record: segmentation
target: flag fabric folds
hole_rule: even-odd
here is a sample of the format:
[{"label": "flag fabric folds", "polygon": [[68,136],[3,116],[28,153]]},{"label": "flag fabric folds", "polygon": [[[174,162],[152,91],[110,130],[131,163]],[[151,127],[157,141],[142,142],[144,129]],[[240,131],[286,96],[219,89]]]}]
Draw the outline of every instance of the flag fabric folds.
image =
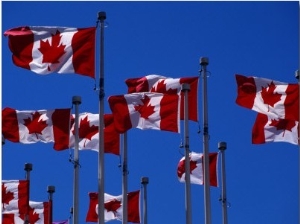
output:
[{"label": "flag fabric folds", "polygon": [[2,180],[2,214],[8,214],[12,213],[25,214],[27,211],[29,207],[29,181],[27,180]]},{"label": "flag fabric folds", "polygon": [[[203,155],[204,154],[200,153],[191,152],[189,156],[190,156],[190,181],[192,184],[196,184],[203,185],[204,181],[203,160]],[[217,163],[218,165],[218,154],[217,152],[215,153],[209,153],[209,164],[210,182],[210,186],[218,187]],[[179,181],[184,183],[185,181],[185,157],[182,157],[178,164],[177,169],[177,173],[178,179]]]},{"label": "flag fabric folds", "polygon": [[50,142],[54,142],[54,149],[58,150],[67,149],[69,146],[69,139],[70,121],[71,109],[36,110],[37,111],[31,110],[21,111],[10,108],[4,108],[2,111],[2,134],[4,137],[6,139],[13,142],[17,142],[27,144],[39,142],[49,143]]},{"label": "flag fabric folds", "polygon": [[[38,202],[30,201],[29,204],[28,220],[30,224],[49,224],[49,209],[48,202]],[[2,224],[24,224],[25,217],[25,213],[11,213],[9,214],[3,214],[3,219]]]},{"label": "flag fabric folds", "polygon": [[255,144],[263,144],[269,142],[287,142],[293,144],[298,145],[298,135],[299,137],[298,129],[298,121],[283,119],[272,119],[268,117],[268,116],[264,114],[258,113],[253,127],[252,130],[252,143]]},{"label": "flag fabric folds", "polygon": [[180,108],[180,119],[184,121],[184,94],[185,93],[181,92],[182,84],[185,83],[190,84],[190,90],[188,95],[189,115],[189,120],[198,121],[198,83],[199,77],[172,78],[170,78],[154,74],[148,75],[144,77],[127,79],[125,82],[128,87],[128,93],[143,92],[155,92],[167,94],[177,94],[181,95]]},{"label": "flag fabric folds", "polygon": [[[104,218],[105,222],[113,220],[118,220],[122,221],[123,220],[122,215],[122,195],[118,196],[116,196],[110,195],[105,193],[104,196]],[[128,198],[128,206],[127,204],[128,212],[128,222],[136,223],[140,223],[139,204],[140,191],[136,191],[130,192],[127,194]],[[90,200],[89,207],[86,218],[86,222],[97,222],[98,220],[98,193],[94,192],[90,192],[89,195]]]},{"label": "flag fabric folds", "polygon": [[8,36],[9,47],[12,53],[12,60],[15,65],[32,71],[38,74],[44,75],[56,72],[57,73],[74,73],[90,77],[95,79],[95,45],[96,27],[82,28],[78,28],[42,26],[25,26],[13,28],[4,32],[4,36]]},{"label": "flag fabric folds", "polygon": [[180,131],[179,108],[179,99],[178,95],[174,94],[151,93],[144,92],[140,93],[135,93],[122,95],[110,96],[108,100],[110,108],[114,117],[114,124],[116,129],[119,133],[123,133],[132,128],[161,130],[166,131],[174,132],[178,133]]},{"label": "flag fabric folds", "polygon": [[245,76],[236,74],[237,94],[236,103],[241,106],[267,115],[273,119],[285,119],[297,121],[299,120],[299,88],[298,84],[291,84],[285,83],[263,78],[253,77],[245,77]]},{"label": "flag fabric folds", "polygon": [[[93,150],[99,152],[99,114],[94,114],[85,112],[79,114],[79,150],[83,150],[88,149]],[[115,130],[114,125],[114,119],[112,114],[104,114],[104,126],[105,124],[104,133],[104,153],[111,153],[116,155],[120,155],[120,134]],[[71,121],[72,124],[70,134],[70,148],[75,148],[75,133],[74,114]]]}]

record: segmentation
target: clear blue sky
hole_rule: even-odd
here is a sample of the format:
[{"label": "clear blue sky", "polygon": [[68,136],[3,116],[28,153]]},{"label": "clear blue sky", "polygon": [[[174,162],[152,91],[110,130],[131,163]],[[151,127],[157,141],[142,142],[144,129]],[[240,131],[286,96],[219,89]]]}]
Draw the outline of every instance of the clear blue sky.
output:
[{"label": "clear blue sky", "polygon": [[[270,143],[259,145],[251,145],[251,132],[257,113],[235,104],[236,92],[235,73],[250,76],[255,76],[293,83],[297,82],[294,76],[295,70],[299,69],[299,2],[120,2],[12,2],[2,1],[2,108],[11,107],[20,110],[33,110],[72,107],[72,96],[82,96],[81,112],[98,113],[98,95],[93,89],[95,84],[94,79],[74,74],[39,76],[32,72],[15,66],[12,62],[4,31],[19,26],[55,26],[86,27],[95,26],[98,12],[105,11],[107,16],[105,34],[105,113],[111,113],[106,100],[108,96],[126,93],[125,79],[144,76],[150,74],[157,74],[176,78],[199,75],[199,57],[209,57],[208,100],[209,150],[215,153],[219,141],[227,141],[226,162],[227,188],[227,199],[232,206],[228,209],[228,219],[230,224],[284,224],[298,224],[299,200],[299,147],[288,143]],[[140,180],[143,175],[149,177],[148,194],[148,223],[153,224],[173,223],[178,224],[185,223],[184,196],[184,185],[177,180],[176,171],[177,164],[184,152],[179,147],[183,135],[167,132],[133,129],[128,132],[128,192],[140,189]],[[30,199],[34,201],[44,201],[48,200],[47,185],[54,185],[56,189],[54,196],[54,220],[68,219],[73,199],[73,165],[68,161],[72,150],[58,152],[52,149],[52,144],[39,143],[28,145],[13,143],[7,141],[2,150],[2,179],[25,179],[24,163],[32,163]],[[80,151],[79,156],[81,166],[80,173],[80,207],[79,222],[84,224],[89,202],[88,192],[97,191],[98,178],[98,154],[93,151]],[[105,192],[114,195],[122,195],[120,159],[117,155],[105,154]],[[198,224],[204,223],[203,185],[191,185],[193,223]],[[222,214],[219,199],[221,192],[220,188],[211,188],[211,209],[212,223],[216,224],[221,223]],[[198,124],[190,121],[190,150],[202,153],[202,132],[198,134]],[[202,131],[202,83],[200,78],[199,87],[199,107],[200,127]],[[121,222],[112,220],[112,224]]]}]

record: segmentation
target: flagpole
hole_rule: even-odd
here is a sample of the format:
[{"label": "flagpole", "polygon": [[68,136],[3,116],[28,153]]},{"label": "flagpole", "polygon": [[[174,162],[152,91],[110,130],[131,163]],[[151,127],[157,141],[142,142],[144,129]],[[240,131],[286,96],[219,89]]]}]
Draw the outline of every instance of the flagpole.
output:
[{"label": "flagpole", "polygon": [[[299,175],[300,177],[300,141],[299,137],[300,129],[300,100],[299,102],[300,98],[300,71],[296,69],[295,74],[296,79],[298,79],[298,93],[299,91],[298,99],[299,103],[298,101],[299,106],[298,111],[299,109],[298,128],[298,150],[299,148],[298,153],[298,161],[299,165],[298,163],[299,169],[298,167]],[[298,184],[299,184],[298,188],[299,196],[298,206],[299,212],[298,211],[299,217],[298,216],[299,220],[300,223],[300,178],[298,178],[299,182]]]},{"label": "flagpole", "polygon": [[100,22],[100,66],[99,89],[99,142],[98,165],[98,223],[100,224],[104,224],[104,169],[104,21],[106,18],[106,13],[104,12],[98,12],[98,19]]},{"label": "flagpole", "polygon": [[228,223],[227,212],[227,208],[226,183],[225,163],[225,150],[227,149],[227,145],[226,142],[219,142],[218,145],[218,149],[220,150],[221,158],[221,167],[222,185],[221,197],[220,201],[222,202],[222,222],[223,224],[227,224]]},{"label": "flagpole", "polygon": [[26,172],[26,180],[28,180],[28,207],[27,211],[25,215],[24,224],[29,224],[29,208],[30,192],[30,173],[32,170],[32,164],[30,163],[25,163],[25,167],[24,169]]},{"label": "flagpole", "polygon": [[182,85],[182,92],[184,92],[184,137],[185,157],[185,199],[186,219],[186,224],[191,224],[192,222],[192,218],[191,197],[191,192],[190,173],[190,160],[189,153],[190,155],[189,144],[189,130],[188,123],[189,119],[188,102],[188,93],[190,90],[190,85],[186,83],[185,83],[183,84]]},{"label": "flagpole", "polygon": [[78,224],[79,210],[79,106],[81,103],[81,97],[79,96],[73,96],[72,98],[72,102],[75,106],[75,124],[74,122],[75,127],[74,128],[75,134],[74,157],[74,177],[73,196],[73,222],[74,224]]},{"label": "flagpole", "polygon": [[210,187],[209,160],[209,146],[208,142],[209,138],[208,127],[208,115],[207,94],[207,72],[206,67],[208,64],[208,58],[206,57],[201,57],[200,60],[201,69],[200,74],[202,74],[202,80],[203,78],[202,85],[202,93],[203,115],[203,153],[204,175],[204,200],[205,220],[205,224],[211,224],[210,193]]},{"label": "flagpole", "polygon": [[55,186],[49,186],[47,187],[47,191],[49,194],[49,213],[48,218],[49,224],[52,224],[53,220],[53,198],[52,196],[55,191]]},{"label": "flagpole", "polygon": [[127,194],[128,190],[127,188],[128,176],[127,157],[127,133],[126,131],[123,135],[123,148],[122,152],[123,156],[122,171],[123,171],[122,180],[122,205],[123,209],[122,214],[122,224],[127,224],[128,220],[128,207],[127,209],[128,202],[128,198]]},{"label": "flagpole", "polygon": [[147,224],[147,185],[149,182],[149,178],[147,177],[142,177],[141,179],[141,183],[143,186],[143,222],[141,223],[146,224]]}]

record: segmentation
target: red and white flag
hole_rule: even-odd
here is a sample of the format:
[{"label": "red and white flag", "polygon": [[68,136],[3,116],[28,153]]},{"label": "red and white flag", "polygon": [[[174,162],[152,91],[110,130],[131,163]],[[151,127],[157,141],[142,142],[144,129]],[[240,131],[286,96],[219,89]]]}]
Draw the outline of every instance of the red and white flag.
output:
[{"label": "red and white flag", "polygon": [[236,103],[241,106],[267,115],[273,119],[286,119],[298,121],[299,119],[299,88],[298,84],[291,84],[285,83],[263,78],[253,77],[246,77],[242,75],[236,75],[237,89],[237,94]]},{"label": "red and white flag", "polygon": [[[30,209],[29,207],[28,218],[28,223],[33,224],[49,224],[49,207],[48,202],[38,202],[30,201],[29,203]],[[12,213],[8,214],[3,214],[3,219],[2,224],[24,224],[25,218],[26,216],[23,212],[22,214],[18,213]]]},{"label": "red and white flag", "polygon": [[122,95],[112,96],[108,98],[109,105],[114,117],[114,121],[115,127],[118,132],[123,133],[132,128],[161,130],[165,131],[178,132],[180,131],[179,108],[179,99],[178,95],[174,94],[150,93],[135,93]]},{"label": "red and white flag", "polygon": [[2,180],[2,214],[16,213],[20,214],[24,214],[27,212],[29,204],[29,181],[27,180]]},{"label": "red and white flag", "polygon": [[[99,152],[99,114],[94,114],[85,112],[80,114],[79,115],[79,133],[78,131],[79,139],[79,150],[83,150],[87,149]],[[116,155],[120,155],[120,134],[115,130],[114,125],[113,114],[104,114],[104,153],[111,153]],[[74,114],[71,121],[72,125],[70,135],[70,148],[75,148],[75,133]]]},{"label": "red and white flag", "polygon": [[[204,181],[203,160],[203,155],[204,154],[200,153],[191,152],[190,155],[190,180],[192,184],[196,184],[203,185]],[[209,164],[210,182],[210,186],[214,186],[217,187],[218,185],[217,165],[218,163],[218,153],[209,153]],[[185,157],[181,157],[183,158],[179,161],[177,168],[177,172],[178,180],[181,182],[185,182]]]},{"label": "red and white flag", "polygon": [[269,142],[287,142],[293,144],[298,145],[298,135],[299,137],[298,128],[298,121],[283,119],[272,119],[270,118],[266,115],[259,113],[258,114],[256,120],[252,129],[252,143],[255,144],[263,144]]},{"label": "red and white flag", "polygon": [[4,35],[9,37],[9,47],[13,55],[12,56],[13,63],[17,66],[30,70],[38,74],[44,75],[56,72],[57,73],[75,73],[93,78],[95,78],[95,41],[96,27],[82,28],[56,27],[44,26],[46,27],[34,26],[27,26],[25,27],[18,27],[5,31]]},{"label": "red and white flag", "polygon": [[69,148],[69,139],[70,121],[71,109],[38,110],[31,110],[21,111],[10,108],[4,108],[2,111],[2,134],[4,137],[6,139],[13,142],[17,142],[27,144],[39,142],[49,143],[50,142],[54,142],[54,149],[59,150],[65,149]]},{"label": "red and white flag", "polygon": [[181,96],[180,119],[183,120],[184,118],[184,94],[185,93],[181,92],[182,84],[185,83],[190,84],[190,90],[188,95],[189,115],[189,120],[198,121],[198,83],[199,77],[172,78],[162,76],[153,74],[154,75],[148,75],[144,77],[136,78],[130,78],[125,81],[128,87],[128,93],[143,92],[157,92],[167,94],[178,94]]},{"label": "red and white flag", "polygon": [[[105,193],[104,198],[104,218],[105,222],[113,220],[118,220],[122,221],[123,219],[122,215],[123,213],[122,199],[122,195],[118,196],[113,196]],[[130,192],[127,194],[128,198],[127,204],[128,212],[127,210],[128,216],[128,222],[136,223],[140,223],[140,214],[139,203],[140,191],[138,190],[139,191]],[[90,203],[89,202],[89,207],[86,218],[86,222],[97,222],[98,220],[98,193],[92,192],[93,193],[89,193]]]}]

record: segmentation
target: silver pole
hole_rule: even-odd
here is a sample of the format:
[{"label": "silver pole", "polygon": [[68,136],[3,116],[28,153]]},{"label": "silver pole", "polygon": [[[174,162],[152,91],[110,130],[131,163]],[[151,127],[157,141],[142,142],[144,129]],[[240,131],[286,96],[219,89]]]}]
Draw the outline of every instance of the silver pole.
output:
[{"label": "silver pole", "polygon": [[228,223],[227,212],[227,207],[226,184],[226,180],[225,163],[225,151],[227,147],[227,146],[226,142],[219,142],[218,145],[218,149],[220,150],[221,158],[221,170],[222,182],[221,199],[220,199],[222,203],[222,215],[223,224],[227,224]]},{"label": "silver pole", "polygon": [[53,198],[52,196],[55,191],[55,186],[49,186],[47,187],[47,191],[49,194],[49,212],[48,216],[49,224],[52,224],[53,220]]},{"label": "silver pole", "polygon": [[186,219],[186,224],[191,224],[192,222],[192,218],[191,197],[191,192],[190,173],[190,160],[189,153],[190,155],[189,144],[189,128],[188,124],[189,120],[188,119],[189,115],[188,106],[188,93],[190,90],[190,85],[185,83],[183,84],[182,85],[182,92],[184,92],[184,137],[185,157],[185,199]]},{"label": "silver pole", "polygon": [[141,223],[146,224],[147,224],[147,185],[149,182],[149,178],[147,177],[142,177],[141,179],[141,183],[143,186],[143,222]]},{"label": "silver pole", "polygon": [[127,209],[128,202],[128,198],[127,194],[128,190],[127,188],[128,176],[127,157],[127,133],[126,131],[123,135],[123,162],[122,169],[123,167],[122,185],[122,192],[123,200],[122,204],[123,208],[122,215],[123,213],[122,224],[127,224],[128,220],[128,207]]},{"label": "silver pole", "polygon": [[73,196],[73,210],[74,208],[73,217],[73,222],[74,224],[78,224],[79,222],[79,218],[78,220],[79,214],[79,106],[81,103],[81,97],[79,96],[73,96],[72,98],[72,102],[75,106],[75,128],[74,126],[75,133],[74,162],[74,177]]},{"label": "silver pole", "polygon": [[200,57],[200,64],[202,68],[201,72],[202,76],[202,93],[203,115],[203,153],[204,175],[204,200],[205,220],[205,224],[211,224],[211,213],[210,194],[210,184],[209,163],[209,146],[208,142],[209,138],[208,127],[208,114],[207,93],[207,72],[206,67],[208,64],[208,58],[204,57]]},{"label": "silver pole", "polygon": [[[28,180],[28,195],[29,201],[28,199],[28,204],[29,206],[30,194],[30,173],[32,170],[32,164],[30,163],[25,163],[25,165],[24,169],[26,172],[26,180]],[[24,224],[29,224],[29,209],[27,209],[27,211],[25,215]]]},{"label": "silver pole", "polygon": [[98,223],[100,224],[104,224],[104,169],[104,94],[104,40],[104,21],[106,18],[106,13],[104,12],[99,12],[98,15],[98,19],[100,22],[100,67],[99,90],[99,142],[98,165]]},{"label": "silver pole", "polygon": [[[299,169],[298,167],[299,171],[299,175],[300,173],[300,141],[299,137],[300,129],[300,102],[299,102],[299,106],[298,111],[299,109],[298,127],[298,146],[299,148],[298,153]],[[299,75],[300,77],[300,71],[296,69],[295,74],[296,79],[298,79],[298,84],[299,89],[298,91],[299,93],[298,102],[300,98],[300,80]],[[299,213],[298,211],[299,217],[298,216],[299,220],[299,224],[300,222],[300,178],[298,178],[299,180],[299,190],[298,188],[299,194],[299,202],[298,200],[299,206],[298,206],[299,208]]]}]

